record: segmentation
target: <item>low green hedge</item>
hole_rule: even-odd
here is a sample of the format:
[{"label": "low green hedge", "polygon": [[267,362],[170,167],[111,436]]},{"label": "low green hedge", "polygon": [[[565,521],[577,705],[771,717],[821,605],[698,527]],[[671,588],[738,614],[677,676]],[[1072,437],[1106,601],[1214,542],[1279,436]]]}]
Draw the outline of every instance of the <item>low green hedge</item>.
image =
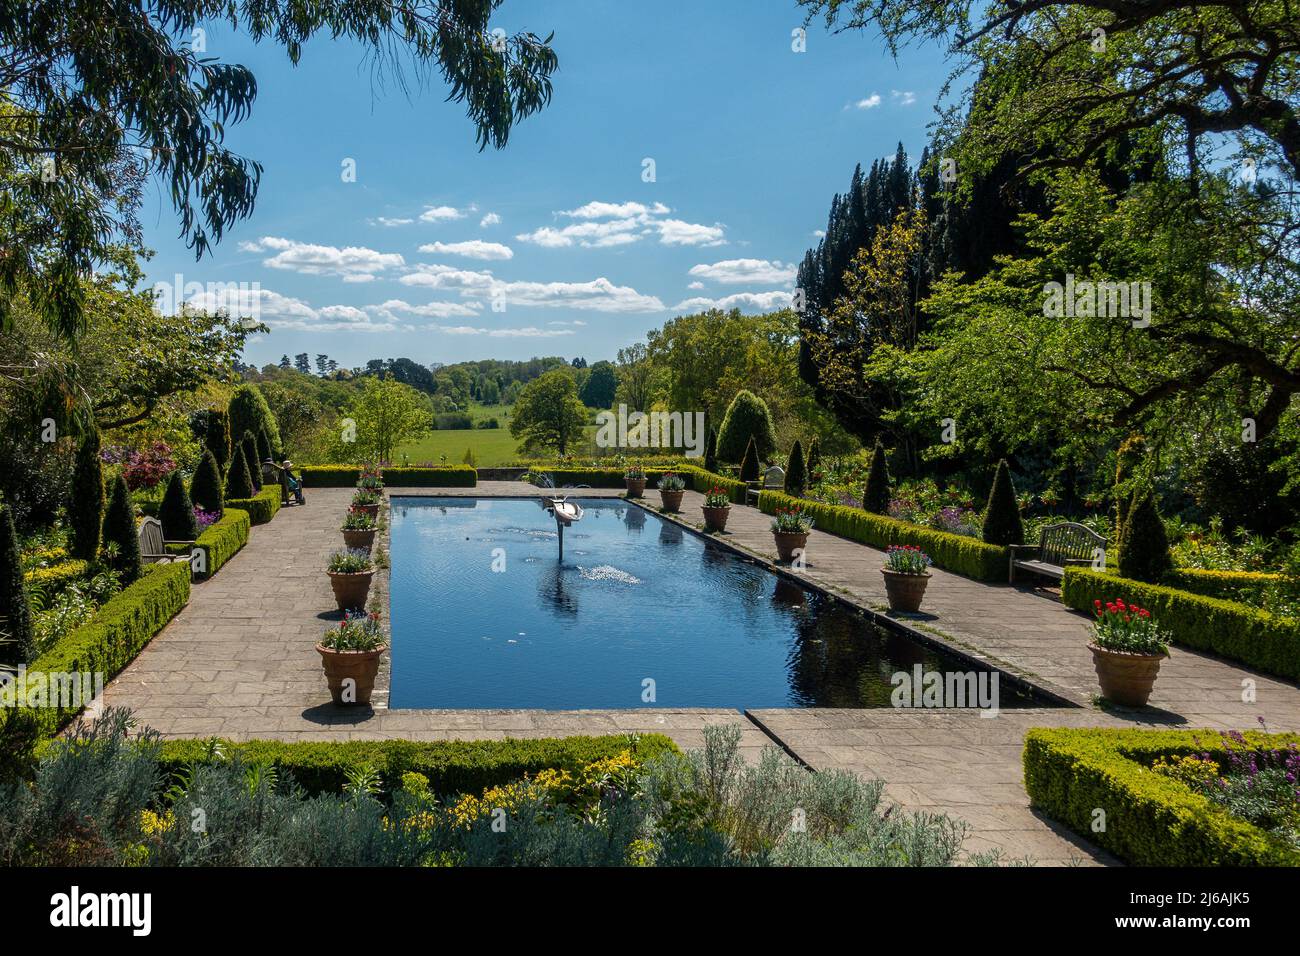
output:
[{"label": "low green hedge", "polygon": [[[404,487],[475,487],[477,483],[477,472],[471,465],[456,465],[421,467],[386,467],[381,470],[385,486]],[[331,487],[354,487],[360,476],[361,468],[356,465],[310,465],[301,467],[300,472],[305,489]]]},{"label": "low green hedge", "polygon": [[[686,479],[691,490],[703,493],[716,485],[727,491],[731,501],[741,504],[745,502],[746,483],[709,472],[698,466],[688,463],[681,463],[670,466],[646,468],[647,488],[654,491],[657,482],[665,472],[674,472]],[[555,468],[535,464],[531,467],[532,473],[549,475],[557,486],[572,485],[585,485],[595,488],[625,488],[625,468]]]},{"label": "low green hedge", "polygon": [[764,490],[759,496],[759,509],[772,515],[780,508],[800,507],[813,518],[816,529],[880,548],[903,544],[918,546],[929,556],[937,567],[978,580],[999,581],[1007,580],[1009,553],[1007,548],[988,544],[975,538],[935,530],[851,507],[827,504],[792,497],[780,492]]},{"label": "low green hedge", "polygon": [[252,498],[242,499],[227,499],[224,506],[228,509],[235,509],[247,512],[252,525],[260,525],[270,522],[281,507],[282,497],[281,487],[277,484],[266,486]]},{"label": "low green hedge", "polygon": [[702,494],[707,493],[711,487],[717,486],[727,492],[730,499],[733,503],[742,504],[746,502],[747,483],[735,479],[722,476],[699,467],[687,464],[678,469],[684,476],[688,476],[690,480],[690,485],[693,490]]},{"label": "low green hedge", "polygon": [[[1300,852],[1281,839],[1234,816],[1180,782],[1148,769],[1157,759],[1208,753],[1212,758],[1226,753],[1220,737],[1215,731],[1156,731],[1121,729],[1034,729],[1027,733],[1023,757],[1025,787],[1032,806],[1133,865],[1194,866],[1300,865]],[[1300,740],[1295,734],[1269,735],[1252,732],[1245,739],[1257,746],[1282,747]],[[1098,809],[1104,812],[1104,829],[1093,831]]]},{"label": "low green hedge", "polygon": [[1217,654],[1272,674],[1293,679],[1300,678],[1300,623],[1273,615],[1242,603],[1204,596],[1166,586],[1148,584],[1085,568],[1067,567],[1062,586],[1062,601],[1070,607],[1091,612],[1096,600],[1109,601],[1118,598],[1134,602],[1149,610],[1158,622],[1169,630],[1176,644]]},{"label": "low green hedge", "polygon": [[70,559],[48,566],[31,570],[24,573],[24,581],[29,588],[37,588],[43,591],[47,598],[52,598],[73,582],[86,577],[90,568],[88,561],[77,559]]},{"label": "low green hedge", "polygon": [[[28,673],[53,674],[100,673],[105,683],[121,671],[188,601],[190,594],[190,568],[185,562],[148,565],[140,578],[106,602],[88,622],[70,632],[28,666]],[[73,718],[80,708],[33,707],[42,735],[52,735]]]},{"label": "low green hedge", "polygon": [[1168,574],[1162,582],[1169,586],[1205,596],[1230,600],[1241,600],[1245,597],[1257,597],[1265,588],[1282,580],[1282,575],[1273,573],[1210,570],[1189,568],[1178,568]]},{"label": "low green hedge", "polygon": [[[678,749],[668,737],[656,734],[637,735],[583,736],[560,738],[422,742],[401,740],[288,743],[263,739],[239,743],[222,741],[221,748],[226,758],[239,754],[247,764],[272,764],[289,775],[310,794],[341,792],[349,770],[369,766],[380,772],[386,793],[399,787],[402,774],[415,771],[429,778],[431,791],[440,794],[481,793],[486,789],[549,768],[577,770],[587,764],[629,750],[643,762],[659,754]],[[164,770],[177,771],[189,764],[209,759],[209,742],[201,740],[168,740],[161,745],[161,764]]]},{"label": "low green hedge", "polygon": [[210,578],[247,543],[251,523],[249,513],[240,509],[227,507],[222,517],[212,524],[199,535],[195,546],[206,551],[206,573],[200,577]]}]

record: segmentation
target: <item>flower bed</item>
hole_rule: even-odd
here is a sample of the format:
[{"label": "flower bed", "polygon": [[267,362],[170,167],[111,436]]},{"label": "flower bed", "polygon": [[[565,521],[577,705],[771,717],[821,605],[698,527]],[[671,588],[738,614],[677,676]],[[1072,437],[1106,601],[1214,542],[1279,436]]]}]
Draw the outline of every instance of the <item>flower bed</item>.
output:
[{"label": "flower bed", "polygon": [[35,568],[24,573],[24,581],[29,588],[38,589],[44,592],[47,598],[53,598],[70,584],[87,576],[89,569],[88,562],[78,559],[70,559],[45,567]]}]

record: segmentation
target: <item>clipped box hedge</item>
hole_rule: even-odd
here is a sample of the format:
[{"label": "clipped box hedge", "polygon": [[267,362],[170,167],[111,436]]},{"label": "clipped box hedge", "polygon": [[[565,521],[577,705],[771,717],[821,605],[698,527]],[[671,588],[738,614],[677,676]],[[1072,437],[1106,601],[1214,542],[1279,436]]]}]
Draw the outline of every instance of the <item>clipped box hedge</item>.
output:
[{"label": "clipped box hedge", "polygon": [[1282,575],[1273,573],[1211,570],[1188,568],[1178,568],[1166,575],[1162,582],[1168,586],[1206,596],[1228,600],[1242,600],[1244,596],[1254,596],[1282,579]]},{"label": "clipped box hedge", "polygon": [[1161,625],[1169,630],[1176,645],[1208,651],[1276,675],[1292,679],[1300,678],[1300,622],[1276,616],[1242,603],[1204,596],[1162,585],[1153,585],[1085,568],[1067,567],[1062,586],[1062,601],[1070,607],[1091,612],[1096,600],[1109,601],[1117,598],[1134,602],[1147,609]]},{"label": "clipped box hedge", "polygon": [[[551,768],[575,771],[588,764],[630,750],[642,763],[661,753],[677,751],[676,745],[665,735],[649,734],[501,740],[419,742],[400,740],[290,743],[266,740],[239,742],[222,741],[221,749],[225,757],[239,756],[247,764],[273,764],[282,772],[286,772],[311,795],[342,791],[348,770],[369,766],[380,772],[386,793],[399,787],[403,773],[418,772],[429,778],[431,791],[438,794],[482,793],[485,789]],[[178,771],[188,765],[210,759],[209,742],[202,740],[166,740],[161,746],[160,764],[165,771]]]},{"label": "clipped box hedge", "polygon": [[[475,487],[477,483],[477,471],[471,465],[455,465],[420,467],[386,467],[381,470],[385,486],[406,487]],[[355,465],[310,465],[301,467],[300,472],[305,489],[331,487],[353,487],[360,478],[362,467]]]},{"label": "clipped box hedge", "polygon": [[991,545],[974,538],[935,530],[851,507],[827,504],[792,497],[780,492],[764,490],[759,495],[759,509],[773,515],[778,509],[798,507],[811,516],[817,529],[876,547],[885,548],[891,545],[912,545],[920,547],[937,567],[978,580],[1005,581],[1008,573],[1009,553],[1006,547]]},{"label": "clipped box hedge", "polygon": [[282,505],[282,491],[278,483],[266,486],[253,497],[244,499],[237,498],[225,500],[226,509],[237,509],[248,513],[251,525],[261,525],[271,521]]},{"label": "clipped box hedge", "polygon": [[707,493],[711,487],[716,486],[727,492],[730,500],[737,504],[746,504],[747,483],[739,480],[722,476],[699,467],[687,464],[682,466],[679,470],[683,475],[689,477],[692,490],[702,494]]},{"label": "clipped box hedge", "polygon": [[90,567],[87,561],[80,559],[68,559],[49,566],[31,570],[24,573],[24,582],[30,588],[40,589],[47,597],[52,598],[63,590],[70,584],[87,576]]},{"label": "clipped box hedge", "polygon": [[[28,673],[55,674],[100,673],[105,683],[122,670],[139,652],[188,602],[190,594],[190,569],[187,563],[167,563],[147,566],[142,576],[105,603],[88,622],[74,629],[28,666]],[[74,717],[80,708],[47,707],[32,708],[43,736],[51,736]]]},{"label": "clipped box hedge", "polygon": [[210,578],[248,542],[251,523],[249,513],[241,509],[226,507],[223,516],[202,532],[194,544],[206,553],[206,572],[199,577]]},{"label": "clipped box hedge", "polygon": [[[746,483],[715,474],[695,465],[684,463],[670,466],[645,468],[648,490],[654,490],[657,482],[667,471],[679,474],[685,479],[692,490],[703,493],[715,485],[727,491],[732,502],[741,504],[745,503]],[[552,468],[535,464],[529,468],[532,473],[549,475],[558,487],[580,485],[585,485],[595,488],[625,488],[625,468]]]},{"label": "clipped box hedge", "polygon": [[[1300,866],[1300,852],[1276,836],[1234,816],[1180,782],[1148,769],[1157,759],[1203,754],[1221,757],[1226,751],[1217,731],[1159,731],[1120,729],[1034,729],[1027,733],[1023,755],[1025,787],[1032,806],[1131,864],[1155,866]],[[1295,734],[1271,735],[1253,732],[1244,735],[1252,745],[1273,748],[1300,741]],[[1104,812],[1104,830],[1093,831],[1097,809]]]}]

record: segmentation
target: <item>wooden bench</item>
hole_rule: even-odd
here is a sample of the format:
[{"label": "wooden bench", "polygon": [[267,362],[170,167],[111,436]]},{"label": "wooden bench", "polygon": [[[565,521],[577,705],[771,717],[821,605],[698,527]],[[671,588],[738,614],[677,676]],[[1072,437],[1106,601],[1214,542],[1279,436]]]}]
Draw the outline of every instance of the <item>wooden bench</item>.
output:
[{"label": "wooden bench", "polygon": [[190,558],[189,554],[173,554],[168,552],[165,546],[169,544],[183,544],[192,546],[195,542],[179,541],[169,541],[164,539],[161,523],[156,518],[144,517],[138,530],[141,557],[141,561],[146,564],[159,563],[189,562]]},{"label": "wooden bench", "polygon": [[1013,584],[1018,569],[1062,580],[1065,567],[1072,565],[1090,565],[1098,558],[1098,548],[1104,560],[1105,538],[1081,524],[1069,521],[1050,525],[1043,528],[1037,545],[1010,545],[1009,580]]},{"label": "wooden bench", "polygon": [[746,490],[746,503],[756,507],[761,490],[784,490],[785,482],[785,471],[778,466],[774,465],[767,469],[761,482],[750,482]]}]

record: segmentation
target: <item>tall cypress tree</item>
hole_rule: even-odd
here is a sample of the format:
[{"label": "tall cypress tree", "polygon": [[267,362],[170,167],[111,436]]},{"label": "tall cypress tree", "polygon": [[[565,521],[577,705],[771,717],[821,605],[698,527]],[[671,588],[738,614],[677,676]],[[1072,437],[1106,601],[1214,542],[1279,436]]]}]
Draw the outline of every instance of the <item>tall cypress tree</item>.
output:
[{"label": "tall cypress tree", "polygon": [[1118,563],[1121,577],[1158,585],[1172,568],[1167,535],[1152,492],[1149,488],[1140,488],[1135,494],[1127,511],[1120,540]]},{"label": "tall cypress tree", "polygon": [[[251,432],[246,432],[241,447],[252,493],[260,492],[260,461],[257,454],[256,441]],[[227,488],[227,498],[242,497],[250,497],[251,495],[238,496],[231,494]]]},{"label": "tall cypress tree", "polygon": [[814,473],[818,468],[820,464],[821,456],[820,446],[818,437],[814,435],[810,441],[806,458],[806,465],[810,482]]},{"label": "tall cypress tree", "polygon": [[176,541],[193,541],[199,535],[191,501],[181,476],[180,470],[176,469],[171,474],[159,510],[159,517],[165,539]]},{"label": "tall cypress tree", "polygon": [[891,497],[890,480],[884,446],[878,438],[874,446],[863,497],[863,507],[866,511],[878,514],[886,514]]},{"label": "tall cypress tree", "polygon": [[35,650],[30,607],[24,579],[16,532],[10,508],[0,504],[0,664],[14,667],[31,663]]},{"label": "tall cypress tree", "polygon": [[708,430],[705,447],[704,464],[705,470],[716,474],[718,465],[717,458],[717,432],[711,425]]},{"label": "tall cypress tree", "polygon": [[207,427],[204,442],[205,447],[212,452],[217,464],[219,472],[223,472],[228,465],[231,452],[231,436],[229,415],[225,408],[209,409],[207,420]]},{"label": "tall cypress tree", "polygon": [[[259,463],[273,458],[273,451],[270,439],[264,427],[258,429],[256,434],[257,448],[259,459]],[[259,468],[259,477],[260,475],[260,466]]]},{"label": "tall cypress tree", "polygon": [[1113,493],[1115,501],[1115,517],[1113,535],[1117,550],[1122,551],[1123,525],[1126,519],[1128,508],[1134,498],[1134,480],[1147,454],[1147,445],[1144,437],[1139,434],[1131,434],[1124,439],[1116,453],[1116,469]]},{"label": "tall cypress tree", "polygon": [[806,489],[806,473],[804,457],[801,442],[795,439],[789,458],[784,487],[785,493],[797,497],[801,497]]},{"label": "tall cypress tree", "polygon": [[752,436],[745,450],[740,469],[740,480],[749,482],[758,480],[760,466],[757,447],[755,440]]},{"label": "tall cypress tree", "polygon": [[99,551],[105,502],[103,474],[100,456],[100,437],[98,431],[92,427],[83,438],[78,448],[71,485],[71,497],[67,509],[71,534],[71,557],[89,561],[95,560]]},{"label": "tall cypress tree", "polygon": [[124,586],[136,580],[141,574],[141,554],[133,504],[124,478],[119,473],[113,482],[103,528],[105,546],[116,545],[116,556],[109,560],[110,567],[117,571]]},{"label": "tall cypress tree", "polygon": [[986,543],[1005,546],[1023,544],[1024,532],[1015,490],[1006,459],[1001,459],[998,464],[984,514],[982,536]]},{"label": "tall cypress tree", "polygon": [[232,452],[232,458],[225,485],[225,500],[246,499],[253,497],[254,492],[246,461],[244,449],[250,442],[241,442],[235,446]]},{"label": "tall cypress tree", "polygon": [[192,504],[208,512],[222,513],[224,506],[223,483],[220,470],[213,452],[209,448],[203,454],[191,480],[190,497]]}]

